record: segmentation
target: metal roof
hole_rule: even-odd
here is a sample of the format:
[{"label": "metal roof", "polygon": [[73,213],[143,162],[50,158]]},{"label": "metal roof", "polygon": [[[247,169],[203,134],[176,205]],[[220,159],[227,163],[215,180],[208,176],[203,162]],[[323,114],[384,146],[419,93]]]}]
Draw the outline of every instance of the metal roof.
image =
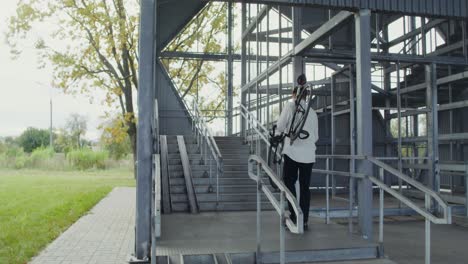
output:
[{"label": "metal roof", "polygon": [[296,5],[316,7],[323,7],[352,10],[363,9],[369,9],[373,11],[386,12],[394,12],[411,15],[428,16],[456,17],[461,18],[468,18],[468,0],[231,0],[235,2],[241,2],[265,4],[275,4],[286,5],[291,4]]}]

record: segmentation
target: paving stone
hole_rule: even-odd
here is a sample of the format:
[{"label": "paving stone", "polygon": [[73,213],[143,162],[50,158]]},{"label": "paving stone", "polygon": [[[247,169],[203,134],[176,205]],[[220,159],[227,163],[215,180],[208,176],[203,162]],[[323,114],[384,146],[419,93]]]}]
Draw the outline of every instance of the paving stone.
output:
[{"label": "paving stone", "polygon": [[113,190],[103,199],[86,215],[82,217],[42,251],[39,255],[32,259],[31,264],[69,264],[78,263],[82,264],[91,263],[126,263],[129,255],[133,252],[134,236],[135,196],[135,188],[123,187],[118,187]]}]

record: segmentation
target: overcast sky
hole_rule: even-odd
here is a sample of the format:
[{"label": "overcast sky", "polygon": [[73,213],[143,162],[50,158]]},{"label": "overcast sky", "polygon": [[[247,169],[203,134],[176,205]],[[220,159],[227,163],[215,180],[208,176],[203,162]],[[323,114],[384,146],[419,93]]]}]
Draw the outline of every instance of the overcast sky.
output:
[{"label": "overcast sky", "polygon": [[[51,94],[52,96],[54,108],[53,113],[54,128],[59,128],[64,126],[67,118],[71,113],[78,113],[87,117],[88,121],[88,131],[85,138],[92,139],[98,139],[100,134],[97,127],[101,122],[100,118],[103,114],[104,108],[98,104],[90,104],[88,99],[83,96],[77,96],[65,95],[59,90],[50,88],[51,78],[51,73],[50,69],[38,69],[36,53],[32,47],[34,43],[25,43],[29,48],[24,49],[23,53],[20,58],[16,60],[12,60],[9,51],[9,47],[5,44],[4,33],[8,27],[6,21],[15,11],[16,4],[18,0],[3,1],[0,10],[0,114],[0,137],[9,136],[17,136],[28,127],[48,128],[50,120],[49,115],[49,102]],[[100,98],[94,101],[99,102]]]}]

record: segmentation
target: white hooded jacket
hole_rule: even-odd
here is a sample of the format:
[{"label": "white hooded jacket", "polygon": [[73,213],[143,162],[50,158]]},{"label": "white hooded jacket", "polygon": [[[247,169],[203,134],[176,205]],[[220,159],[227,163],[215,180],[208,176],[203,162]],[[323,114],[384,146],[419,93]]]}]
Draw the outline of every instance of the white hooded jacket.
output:
[{"label": "white hooded jacket", "polygon": [[[291,146],[290,142],[290,138],[286,136],[283,149],[282,154],[286,155],[296,162],[303,163],[315,163],[316,159],[316,143],[319,139],[318,128],[318,118],[316,112],[312,109],[310,109],[308,116],[304,125],[303,129],[309,133],[309,137],[305,139],[297,138]],[[277,134],[283,133],[287,134],[291,124],[293,115],[296,109],[294,100],[290,100],[285,106],[277,122]],[[302,102],[303,106],[306,107],[305,102]]]}]

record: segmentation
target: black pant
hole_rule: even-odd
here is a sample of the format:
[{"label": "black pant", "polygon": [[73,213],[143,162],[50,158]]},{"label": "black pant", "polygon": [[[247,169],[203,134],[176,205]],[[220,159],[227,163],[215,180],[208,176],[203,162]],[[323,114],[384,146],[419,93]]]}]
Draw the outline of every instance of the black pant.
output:
[{"label": "black pant", "polygon": [[[312,170],[314,163],[300,163],[293,160],[286,155],[284,155],[284,159],[283,174],[284,182],[286,186],[296,198],[296,193],[295,184],[299,174],[300,192],[300,199],[299,203],[304,216],[304,223],[308,222],[309,211],[310,201],[310,191],[309,189]],[[291,216],[291,220],[296,221],[296,216],[292,206],[288,201],[288,203]]]}]

